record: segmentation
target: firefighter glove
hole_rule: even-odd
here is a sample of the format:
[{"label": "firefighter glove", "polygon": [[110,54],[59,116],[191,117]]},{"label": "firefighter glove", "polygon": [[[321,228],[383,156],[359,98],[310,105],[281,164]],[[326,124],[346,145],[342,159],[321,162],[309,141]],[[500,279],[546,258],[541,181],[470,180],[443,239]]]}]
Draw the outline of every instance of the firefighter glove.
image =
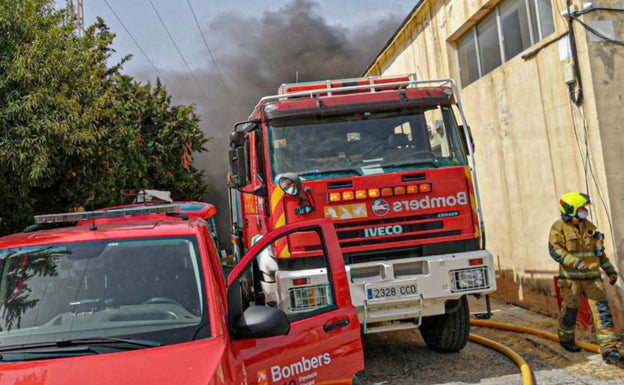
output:
[{"label": "firefighter glove", "polygon": [[616,273],[611,273],[609,274],[608,274],[610,286],[611,284],[612,286],[616,284],[618,278],[618,274]]}]

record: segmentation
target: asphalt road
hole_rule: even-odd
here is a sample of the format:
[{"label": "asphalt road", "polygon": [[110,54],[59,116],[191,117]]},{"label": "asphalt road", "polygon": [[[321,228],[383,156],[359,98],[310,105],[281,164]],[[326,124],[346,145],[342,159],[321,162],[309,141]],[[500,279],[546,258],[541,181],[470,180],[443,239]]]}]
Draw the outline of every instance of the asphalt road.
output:
[{"label": "asphalt road", "polygon": [[[508,384],[523,384],[523,379],[517,366],[511,359],[490,348],[471,342],[459,353],[442,354],[431,351],[426,346],[417,330],[405,330],[395,332],[364,335],[364,342],[366,370],[359,376],[360,385],[410,385],[414,384],[433,385],[485,384],[489,385]],[[534,374],[534,384],[547,385],[571,385],[583,384],[608,385],[624,384],[624,370],[603,363],[599,354],[584,352],[574,354],[566,352],[556,342],[534,335],[473,326],[470,333],[494,340],[516,351],[528,364]],[[512,305],[492,301],[493,315],[491,320],[536,328],[552,333],[556,332],[556,319],[543,316]]]}]

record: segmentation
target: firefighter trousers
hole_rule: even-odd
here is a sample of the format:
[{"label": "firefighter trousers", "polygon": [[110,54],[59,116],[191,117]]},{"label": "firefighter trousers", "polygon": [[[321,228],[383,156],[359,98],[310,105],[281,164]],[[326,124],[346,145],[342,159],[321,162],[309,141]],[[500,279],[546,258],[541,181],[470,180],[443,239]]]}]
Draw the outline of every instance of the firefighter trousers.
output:
[{"label": "firefighter trousers", "polygon": [[562,300],[562,306],[558,320],[559,324],[558,334],[560,342],[570,341],[574,341],[575,335],[576,319],[580,303],[580,299],[581,295],[585,295],[592,314],[594,326],[596,330],[596,336],[597,342],[600,347],[601,352],[617,349],[617,343],[618,339],[614,329],[613,319],[610,310],[603,281],[601,279],[595,280],[573,280],[560,278],[558,281]]}]

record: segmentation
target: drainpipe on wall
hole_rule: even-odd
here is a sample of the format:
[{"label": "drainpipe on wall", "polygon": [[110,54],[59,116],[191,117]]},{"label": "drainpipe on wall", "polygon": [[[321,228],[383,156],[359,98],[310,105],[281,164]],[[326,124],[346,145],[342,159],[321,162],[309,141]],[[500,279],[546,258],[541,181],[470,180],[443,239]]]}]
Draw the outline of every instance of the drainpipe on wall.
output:
[{"label": "drainpipe on wall", "polygon": [[570,98],[573,103],[578,106],[582,104],[583,98],[583,90],[579,67],[579,62],[577,54],[576,40],[575,35],[573,30],[573,26],[572,7],[574,7],[571,0],[567,0],[566,3],[567,9],[570,14],[567,19],[568,21],[568,34],[570,43],[570,47],[573,63],[573,68],[576,80],[578,86],[576,93],[575,91],[574,82],[568,84],[570,94]]}]

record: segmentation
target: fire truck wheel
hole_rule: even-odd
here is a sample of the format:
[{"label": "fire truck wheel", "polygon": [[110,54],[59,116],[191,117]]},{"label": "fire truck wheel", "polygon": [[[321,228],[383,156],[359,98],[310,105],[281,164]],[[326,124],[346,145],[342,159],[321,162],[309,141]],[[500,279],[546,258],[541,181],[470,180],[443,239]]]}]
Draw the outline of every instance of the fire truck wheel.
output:
[{"label": "fire truck wheel", "polygon": [[459,306],[454,307],[452,311],[446,314],[427,317],[423,317],[420,332],[428,348],[437,352],[446,353],[458,352],[466,346],[470,330],[469,309],[467,298],[464,296],[459,299]]}]

